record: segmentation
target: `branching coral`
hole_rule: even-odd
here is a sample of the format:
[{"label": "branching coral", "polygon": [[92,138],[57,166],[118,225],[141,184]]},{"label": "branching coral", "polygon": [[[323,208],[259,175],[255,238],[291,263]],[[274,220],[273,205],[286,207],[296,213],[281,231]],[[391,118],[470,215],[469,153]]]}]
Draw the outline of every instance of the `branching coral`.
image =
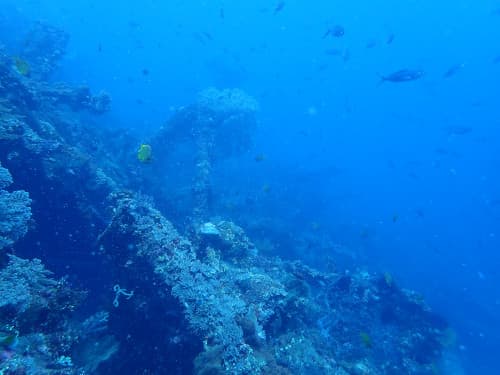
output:
[{"label": "branching coral", "polygon": [[31,217],[31,212],[30,208],[31,200],[27,192],[23,191],[19,191],[9,192],[3,189],[9,186],[12,182],[12,178],[7,169],[3,168],[0,163],[0,249],[11,245],[20,238],[25,235],[28,229],[28,223]]},{"label": "branching coral", "polygon": [[53,294],[58,285],[56,281],[51,278],[52,273],[44,268],[43,264],[38,259],[28,260],[22,259],[9,254],[9,262],[7,266],[0,271],[0,294],[2,297],[0,301],[0,308],[5,306],[10,305],[20,312],[24,312],[29,309],[47,307],[49,304],[49,299]]}]

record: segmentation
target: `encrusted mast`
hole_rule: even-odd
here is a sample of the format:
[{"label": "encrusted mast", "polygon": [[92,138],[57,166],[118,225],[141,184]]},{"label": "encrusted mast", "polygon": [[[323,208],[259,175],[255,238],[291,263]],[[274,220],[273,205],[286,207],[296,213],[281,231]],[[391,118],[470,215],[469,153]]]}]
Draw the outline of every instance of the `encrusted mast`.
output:
[{"label": "encrusted mast", "polygon": [[191,142],[194,154],[195,170],[192,182],[193,203],[192,220],[195,228],[211,218],[212,213],[211,208],[211,186],[212,170],[216,161],[244,152],[249,148],[256,126],[256,114],[259,108],[258,102],[240,89],[231,89],[219,90],[212,87],[201,92],[194,104],[179,109],[174,115],[152,140],[153,147],[159,166],[167,164],[172,148],[185,146],[186,143]]}]

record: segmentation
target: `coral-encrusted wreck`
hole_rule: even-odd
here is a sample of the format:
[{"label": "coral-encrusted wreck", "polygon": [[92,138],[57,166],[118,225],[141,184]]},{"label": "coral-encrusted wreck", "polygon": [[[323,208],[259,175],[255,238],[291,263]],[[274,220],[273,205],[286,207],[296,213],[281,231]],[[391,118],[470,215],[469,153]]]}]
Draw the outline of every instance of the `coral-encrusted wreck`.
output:
[{"label": "coral-encrusted wreck", "polygon": [[[77,110],[101,113],[110,107],[107,95],[92,96],[89,91],[50,83],[15,73],[8,56],[2,55],[0,67],[0,246],[4,262],[0,271],[0,373],[73,374],[126,373],[275,374],[434,374],[441,358],[448,327],[416,294],[402,290],[388,277],[361,272],[321,273],[299,262],[287,262],[262,256],[241,228],[229,220],[215,219],[209,207],[209,173],[214,161],[222,131],[240,139],[230,147],[244,147],[252,134],[256,104],[240,91],[207,90],[195,105],[185,107],[151,140],[155,151],[168,134],[192,140],[194,156],[191,216],[183,234],[168,220],[170,204],[154,167],[139,170],[134,155],[136,140],[121,136],[110,137],[111,131],[78,122]],[[83,293],[70,288],[67,279],[56,280],[40,261],[20,259],[35,254],[58,272],[68,271],[57,263],[57,257],[75,259],[70,279],[89,290],[90,299]],[[251,107],[220,107],[217,98],[232,98]],[[88,318],[75,313],[79,305],[85,306]],[[139,193],[139,187],[146,185],[149,197]],[[95,279],[81,278],[90,271]],[[175,131],[184,124],[185,133]],[[20,241],[31,224],[29,235]],[[157,208],[152,200],[163,202]],[[14,181],[14,189],[5,190]],[[193,128],[202,123],[198,133]]]}]

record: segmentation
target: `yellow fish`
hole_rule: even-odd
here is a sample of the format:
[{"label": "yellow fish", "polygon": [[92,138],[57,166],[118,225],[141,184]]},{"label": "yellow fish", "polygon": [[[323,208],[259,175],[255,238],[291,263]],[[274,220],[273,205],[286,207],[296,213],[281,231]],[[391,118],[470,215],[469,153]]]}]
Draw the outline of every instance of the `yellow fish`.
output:
[{"label": "yellow fish", "polygon": [[140,162],[144,163],[148,163],[151,162],[152,158],[152,149],[150,145],[148,144],[141,144],[137,152],[137,158]]},{"label": "yellow fish", "polygon": [[255,161],[257,162],[261,162],[265,160],[266,159],[266,155],[261,153],[261,154],[256,155],[254,158]]},{"label": "yellow fish", "polygon": [[360,338],[362,342],[367,348],[371,348],[372,346],[372,342],[371,338],[367,332],[360,332]]},{"label": "yellow fish", "polygon": [[385,282],[388,287],[392,287],[393,283],[393,279],[392,275],[388,272],[384,272],[383,277]]},{"label": "yellow fish", "polygon": [[311,229],[314,230],[318,230],[320,228],[320,224],[316,222],[311,222]]},{"label": "yellow fish", "polygon": [[30,66],[28,62],[16,56],[16,57],[13,58],[14,62],[15,69],[16,69],[18,73],[24,76],[29,76],[30,72]]}]

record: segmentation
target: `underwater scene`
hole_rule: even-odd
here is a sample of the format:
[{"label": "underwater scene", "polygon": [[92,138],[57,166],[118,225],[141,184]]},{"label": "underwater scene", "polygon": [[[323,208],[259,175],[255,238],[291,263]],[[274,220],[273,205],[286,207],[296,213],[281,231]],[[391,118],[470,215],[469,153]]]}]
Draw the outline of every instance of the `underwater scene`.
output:
[{"label": "underwater scene", "polygon": [[274,375],[500,375],[500,0],[442,0],[331,1],[273,0],[107,0],[0,0],[0,374],[101,375],[113,374]]}]

